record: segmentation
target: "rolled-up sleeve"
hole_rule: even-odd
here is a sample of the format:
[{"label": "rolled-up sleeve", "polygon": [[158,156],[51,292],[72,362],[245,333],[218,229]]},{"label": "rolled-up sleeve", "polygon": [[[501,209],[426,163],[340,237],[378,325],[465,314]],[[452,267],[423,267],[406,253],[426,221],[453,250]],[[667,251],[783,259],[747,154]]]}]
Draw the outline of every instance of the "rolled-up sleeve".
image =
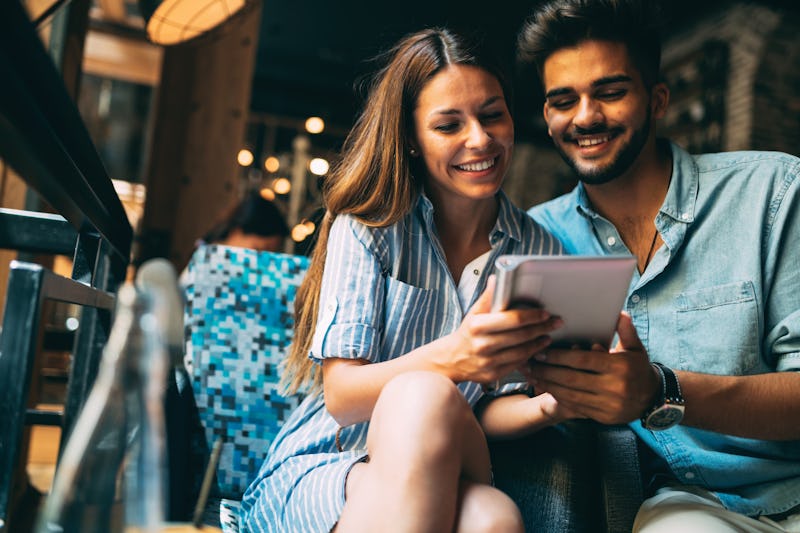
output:
[{"label": "rolled-up sleeve", "polygon": [[765,353],[770,355],[773,360],[766,362],[780,371],[800,371],[800,271],[798,264],[800,245],[800,171],[796,166],[793,172],[786,174],[784,185],[780,189],[783,194],[773,201],[773,208],[769,211],[774,215],[768,222],[768,239],[766,243],[766,264],[767,294],[766,317],[767,325]]},{"label": "rolled-up sleeve", "polygon": [[328,357],[365,359],[374,362],[378,362],[382,328],[384,280],[378,257],[375,252],[371,230],[345,214],[334,220],[327,245],[327,254],[321,287],[319,313],[309,356],[317,361]]}]

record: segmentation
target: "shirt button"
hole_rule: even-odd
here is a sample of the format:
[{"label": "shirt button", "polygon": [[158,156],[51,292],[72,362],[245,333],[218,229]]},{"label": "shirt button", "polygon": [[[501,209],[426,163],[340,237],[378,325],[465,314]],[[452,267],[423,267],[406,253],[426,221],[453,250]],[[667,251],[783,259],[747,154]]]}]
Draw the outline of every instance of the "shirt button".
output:
[{"label": "shirt button", "polygon": [[480,274],[480,270],[478,269],[474,269],[473,272],[474,275],[477,276]]},{"label": "shirt button", "polygon": [[615,237],[611,236],[612,237],[608,237],[607,242],[608,245],[610,246],[614,246],[616,243],[617,242]]},{"label": "shirt button", "polygon": [[694,479],[695,475],[693,472],[686,472],[684,475],[685,479]]},{"label": "shirt button", "polygon": [[681,219],[684,220],[688,220],[689,218],[689,214],[687,213],[682,213],[681,215]]},{"label": "shirt button", "polygon": [[630,299],[634,303],[638,303],[640,300],[640,296],[637,294],[633,294]]}]

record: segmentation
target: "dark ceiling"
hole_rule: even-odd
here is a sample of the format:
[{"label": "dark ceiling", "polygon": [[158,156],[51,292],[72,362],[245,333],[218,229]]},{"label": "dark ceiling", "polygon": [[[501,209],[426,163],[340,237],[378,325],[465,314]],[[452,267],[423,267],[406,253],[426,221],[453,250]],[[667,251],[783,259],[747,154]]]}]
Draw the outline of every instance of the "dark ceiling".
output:
[{"label": "dark ceiling", "polygon": [[307,0],[277,1],[265,0],[256,71],[254,81],[252,107],[254,111],[303,116],[314,112],[339,125],[349,125],[359,104],[354,88],[354,82],[374,68],[369,60],[405,34],[427,26],[445,25],[456,28],[478,28],[497,41],[512,58],[516,31],[529,10],[532,2],[515,0],[490,3],[472,0],[450,1],[405,0],[401,2],[362,2],[351,0]]},{"label": "dark ceiling", "polygon": [[[523,21],[539,0],[405,0],[401,2],[341,0],[264,0],[261,31],[251,105],[253,112],[302,118],[312,115],[323,116],[330,124],[348,129],[361,102],[354,88],[356,80],[375,69],[369,60],[405,34],[427,26],[443,25],[457,29],[479,30],[495,41],[509,60],[513,60],[516,35]],[[518,135],[544,135],[536,124],[541,98],[534,77],[517,72],[515,83],[515,106]],[[668,0],[663,2],[667,29],[674,29],[713,10],[732,4],[733,0]],[[797,6],[793,1],[767,0],[761,3]]]},{"label": "dark ceiling", "polygon": [[[261,31],[251,106],[254,112],[303,117],[315,114],[327,119],[332,124],[349,127],[360,104],[354,85],[357,80],[375,69],[370,60],[405,34],[427,26],[443,25],[458,29],[479,30],[494,40],[508,59],[513,60],[516,35],[523,21],[537,2],[533,0],[405,0],[401,2],[341,0],[264,0]],[[518,114],[526,115],[532,99],[517,97],[516,108]],[[514,92],[536,90],[534,84],[518,81]]]}]

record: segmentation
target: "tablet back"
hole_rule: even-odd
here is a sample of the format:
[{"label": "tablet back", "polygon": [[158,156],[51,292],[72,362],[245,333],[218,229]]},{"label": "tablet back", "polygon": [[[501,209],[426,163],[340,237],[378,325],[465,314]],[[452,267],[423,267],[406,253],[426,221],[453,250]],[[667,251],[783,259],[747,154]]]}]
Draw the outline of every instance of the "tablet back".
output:
[{"label": "tablet back", "polygon": [[497,310],[523,305],[531,305],[544,308],[553,315],[559,315],[564,321],[564,326],[551,334],[555,344],[590,346],[593,342],[608,346],[614,335],[616,324],[630,285],[636,260],[631,256],[523,256],[505,255],[496,260],[497,282],[493,308]]}]

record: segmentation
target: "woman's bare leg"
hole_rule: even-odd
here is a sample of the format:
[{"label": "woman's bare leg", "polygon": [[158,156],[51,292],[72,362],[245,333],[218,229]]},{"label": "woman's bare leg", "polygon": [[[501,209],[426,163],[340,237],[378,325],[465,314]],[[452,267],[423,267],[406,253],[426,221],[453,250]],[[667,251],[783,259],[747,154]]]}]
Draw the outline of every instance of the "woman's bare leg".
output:
[{"label": "woman's bare leg", "polygon": [[[368,436],[369,463],[355,465],[348,478],[346,502],[336,530],[340,533],[350,531],[378,531],[390,524],[393,531],[433,532],[452,531],[463,506],[469,513],[473,509],[472,502],[485,504],[497,501],[514,506],[506,497],[488,485],[491,476],[488,450],[484,436],[466,400],[451,381],[437,374],[425,372],[413,372],[398,376],[384,387],[374,409]],[[491,492],[475,489],[483,483]],[[496,500],[491,496],[496,492],[499,496]],[[493,511],[484,507],[484,513]]]},{"label": "woman's bare leg", "polygon": [[520,510],[510,497],[499,490],[487,484],[477,483],[470,481],[462,481],[459,491],[460,496],[456,526],[453,530],[459,533],[524,533],[525,529]]}]

